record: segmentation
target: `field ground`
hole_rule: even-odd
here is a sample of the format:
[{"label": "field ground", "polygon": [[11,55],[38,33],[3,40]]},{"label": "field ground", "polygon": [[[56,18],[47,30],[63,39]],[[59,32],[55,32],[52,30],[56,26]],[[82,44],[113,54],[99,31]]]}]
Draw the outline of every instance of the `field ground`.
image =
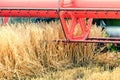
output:
[{"label": "field ground", "polygon": [[[75,44],[71,43],[67,44],[52,42],[52,40],[59,39],[64,39],[64,38],[59,20],[58,22],[52,22],[48,24],[43,22],[38,24],[32,23],[22,23],[5,25],[0,27],[0,79],[7,80],[59,80],[119,80],[120,78],[120,66],[119,68],[120,60],[120,52],[117,52],[108,50],[105,52],[102,51],[107,47],[101,47],[97,49],[96,48],[96,44],[92,43],[87,44],[81,43]],[[101,27],[96,27],[94,24],[91,30],[90,35],[90,36],[99,37],[103,36],[104,32],[101,32]],[[79,27],[77,27],[74,34],[76,35],[81,34],[78,30],[79,30]]]},{"label": "field ground", "polygon": [[85,68],[86,67],[81,67],[77,68],[69,69],[66,70],[54,72],[49,73],[42,78],[32,79],[33,80],[120,80],[120,67],[118,67],[113,70],[104,70],[103,68],[97,67],[91,67],[93,68],[89,67]]}]

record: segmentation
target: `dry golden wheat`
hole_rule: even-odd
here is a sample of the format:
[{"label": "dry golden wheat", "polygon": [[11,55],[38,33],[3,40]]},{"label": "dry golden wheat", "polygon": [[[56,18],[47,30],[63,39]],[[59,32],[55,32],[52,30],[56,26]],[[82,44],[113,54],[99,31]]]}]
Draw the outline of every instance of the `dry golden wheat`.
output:
[{"label": "dry golden wheat", "polygon": [[[57,22],[52,22],[48,24],[43,22],[44,23],[33,24],[35,23],[23,23],[11,25],[7,25],[0,27],[0,78],[13,79],[20,78],[18,79],[22,78],[42,76],[45,71],[47,71],[52,70],[50,71],[59,70],[65,67],[65,69],[74,65],[85,65],[91,63],[92,59],[94,58],[94,61],[95,60],[97,56],[94,57],[94,55],[93,51],[94,51],[96,47],[95,44],[90,43],[88,44],[80,43],[76,44],[70,43],[65,45],[62,43],[52,42],[52,40],[59,39],[64,39],[64,36],[59,21]],[[102,36],[101,29],[100,27],[93,26],[91,30],[91,35],[89,36],[96,36],[100,37]],[[79,34],[80,33],[76,28],[75,34]]]}]

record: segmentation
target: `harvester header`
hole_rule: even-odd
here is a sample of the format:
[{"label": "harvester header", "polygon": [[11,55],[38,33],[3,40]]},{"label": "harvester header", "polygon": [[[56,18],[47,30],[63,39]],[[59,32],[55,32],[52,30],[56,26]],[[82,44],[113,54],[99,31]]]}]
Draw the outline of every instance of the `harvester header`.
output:
[{"label": "harvester header", "polygon": [[[0,17],[33,17],[50,18],[60,18],[60,19],[62,26],[64,34],[65,34],[66,40],[62,40],[62,41],[73,42],[92,42],[96,43],[100,42],[111,43],[120,43],[120,39],[118,38],[89,38],[90,29],[92,25],[93,19],[96,18],[103,18],[108,19],[106,18],[119,19],[120,17],[120,0],[1,0],[0,3]],[[83,34],[75,36],[74,33],[75,28],[77,24],[79,24]],[[66,23],[66,18],[68,18],[71,20],[69,28],[68,25]],[[3,22],[3,24],[7,22],[8,18],[5,18]],[[87,20],[85,19],[88,19],[88,22]],[[86,20],[87,21],[87,25],[86,22]]]},{"label": "harvester header", "polygon": [[[11,17],[9,16],[14,17],[41,17],[58,18],[59,16],[58,11],[64,11],[66,14],[68,11],[72,11],[73,13],[80,14],[79,17],[84,18],[89,17],[87,18],[119,18],[120,16],[118,17],[118,15],[116,16],[117,13],[119,13],[120,7],[120,3],[119,5],[120,1],[118,0],[105,0],[107,1],[103,0],[95,0],[97,1],[93,0],[18,0],[20,1],[16,0],[1,0],[0,3],[0,16],[3,17],[3,16],[6,17]],[[75,12],[76,11],[78,12]]]}]

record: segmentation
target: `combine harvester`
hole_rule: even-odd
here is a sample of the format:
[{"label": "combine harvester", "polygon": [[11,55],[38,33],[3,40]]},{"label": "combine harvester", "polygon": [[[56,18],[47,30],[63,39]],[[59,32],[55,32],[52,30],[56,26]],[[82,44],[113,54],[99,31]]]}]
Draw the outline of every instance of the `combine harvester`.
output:
[{"label": "combine harvester", "polygon": [[[120,0],[0,0],[0,17],[5,17],[3,21],[3,25],[4,24],[8,21],[8,17],[32,17],[49,18],[60,18],[60,19],[62,26],[62,27],[66,40],[59,40],[57,41],[70,42],[77,42],[94,43],[112,43],[116,44],[120,43],[120,38],[118,37],[111,37],[107,38],[93,37],[95,38],[89,37],[90,30],[92,25],[93,19],[97,18],[98,19],[119,19],[120,17]],[[109,28],[108,26],[109,33],[116,36],[119,35],[120,31],[119,27],[113,27],[111,31]],[[82,34],[80,35],[74,35],[74,31],[76,27],[77,24],[79,24],[82,31]],[[67,25],[66,18],[71,20],[70,25],[70,26]],[[88,21],[85,20],[87,19]]]}]

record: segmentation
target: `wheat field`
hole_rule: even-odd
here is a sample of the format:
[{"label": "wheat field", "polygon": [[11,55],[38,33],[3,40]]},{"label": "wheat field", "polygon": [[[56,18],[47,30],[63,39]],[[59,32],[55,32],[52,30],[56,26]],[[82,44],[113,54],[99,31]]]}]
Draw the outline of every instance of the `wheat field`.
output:
[{"label": "wheat field", "polygon": [[[79,43],[77,44],[71,43],[65,44],[61,42],[53,42],[52,40],[64,39],[64,36],[62,30],[61,25],[59,21],[55,22],[52,22],[48,24],[44,22],[38,23],[37,24],[33,23],[24,23],[8,24],[0,27],[0,79],[15,80],[31,80],[29,79],[36,80],[99,80],[110,80],[109,76],[113,75],[113,74],[118,73],[117,79],[116,78],[114,74],[114,76],[112,80],[120,79],[119,70],[120,57],[119,52],[114,52],[106,51],[108,52],[102,54],[101,51],[106,47],[102,47],[97,51],[95,53],[96,45],[97,44],[91,43],[87,44],[83,43]],[[103,32],[101,32],[101,27],[97,27],[94,24],[90,32],[90,36],[98,37],[102,37],[103,36]],[[111,72],[109,72],[109,67],[117,67]],[[78,26],[75,31],[75,34],[79,34],[81,33],[77,30]],[[95,68],[91,67],[95,66]],[[104,77],[108,76],[108,78]]]}]

